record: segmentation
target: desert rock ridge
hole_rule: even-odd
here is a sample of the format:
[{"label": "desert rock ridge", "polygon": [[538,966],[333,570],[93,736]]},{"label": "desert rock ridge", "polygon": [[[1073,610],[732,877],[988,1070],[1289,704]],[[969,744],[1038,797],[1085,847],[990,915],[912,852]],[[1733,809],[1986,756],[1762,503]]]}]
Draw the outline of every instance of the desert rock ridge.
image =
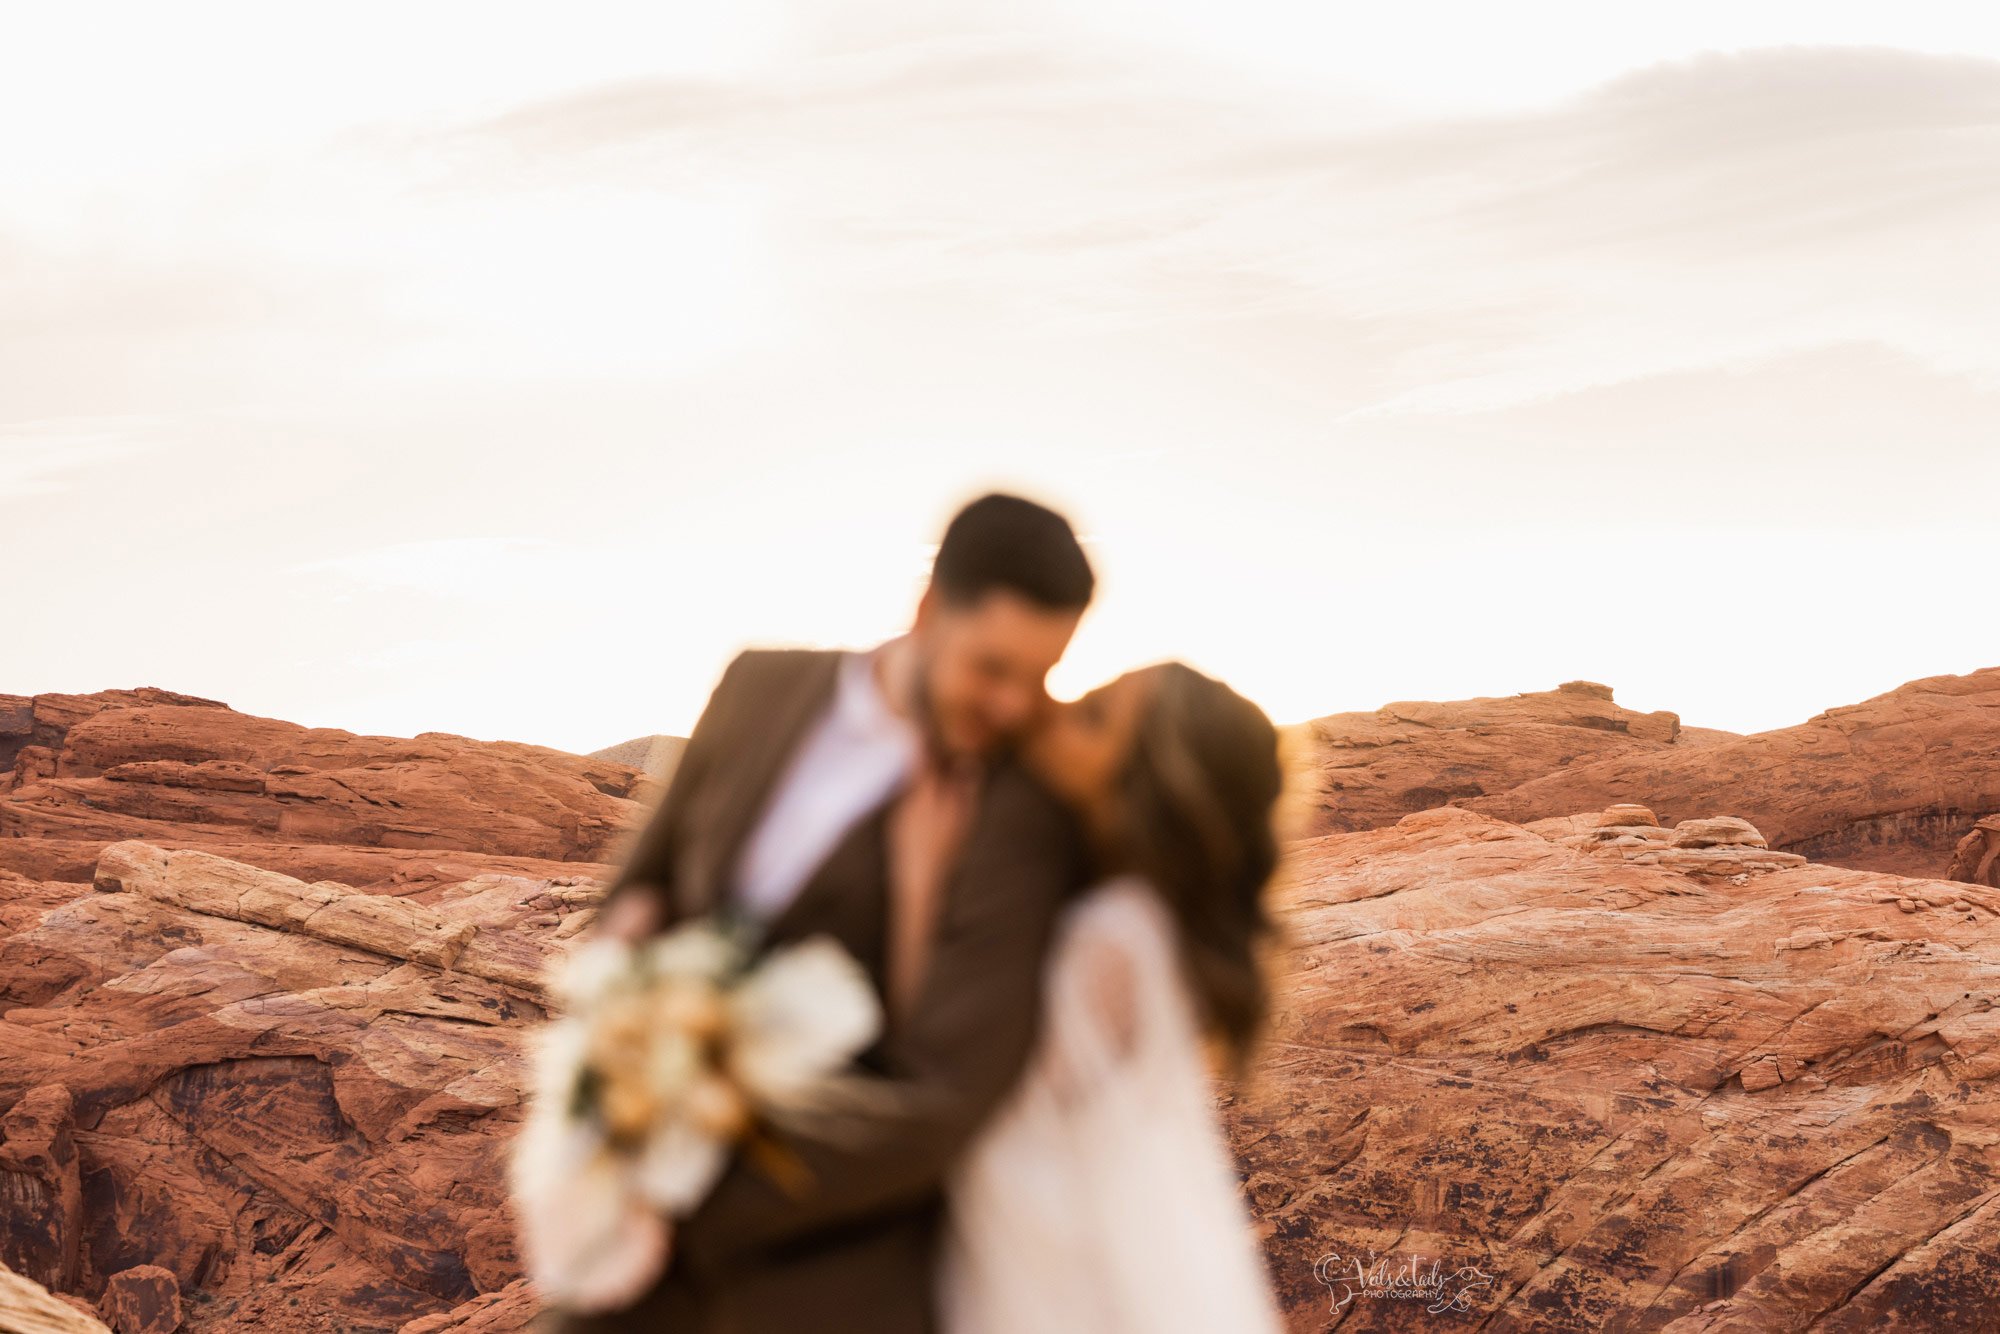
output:
[{"label": "desert rock ridge", "polygon": [[[1808,803],[1771,797],[1784,766],[1747,766],[1746,794],[1658,785],[1696,753],[1755,742],[1620,713],[1606,686],[1577,681],[1526,705],[1395,705],[1382,744],[1374,790],[1344,772],[1361,827],[1302,839],[1280,896],[1282,1004],[1252,1077],[1222,1099],[1266,1255],[1294,1329],[1328,1326],[1328,1255],[1421,1254],[1466,1277],[1468,1309],[1499,1329],[1981,1329],[2000,1306],[1999,888],[1976,882],[1987,861],[1983,779],[1930,791],[1968,814],[1931,875],[1829,865],[1761,816]],[[153,689],[0,700],[0,1262],[69,1311],[186,1329],[497,1334],[526,1328],[536,1307],[515,1255],[501,1160],[520,1111],[520,1036],[543,1015],[542,970],[589,922],[604,877],[659,785],[638,767],[503,742],[328,735]],[[1933,679],[1812,721],[1880,760],[1891,796],[1962,775],[1934,751],[1983,752],[1991,672]],[[1482,755],[1497,757],[1483,789],[1412,812],[1393,808],[1410,790]],[[1523,780],[1518,762],[1570,733],[1616,745]],[[1405,1304],[1357,1296],[1343,1328],[1412,1328]],[[1856,809],[1836,783],[1830,829]],[[1972,880],[1938,879],[1957,851]],[[1523,792],[1511,816],[1482,808]]]},{"label": "desert rock ridge", "polygon": [[2000,666],[1911,681],[1859,703],[1828,708],[1797,725],[1748,735],[1687,727],[1671,712],[1638,713],[1615,704],[1611,687],[1588,681],[1568,681],[1554,690],[1440,703],[1399,701],[1371,712],[1330,715],[1293,729],[1293,740],[1315,772],[1313,833],[1378,828],[1414,811],[1454,804],[1520,823],[1628,802],[1651,805],[1668,824],[1716,808],[1752,822],[1776,848],[1837,865],[1917,876],[1947,876],[1959,843],[1981,818],[2000,813]]}]

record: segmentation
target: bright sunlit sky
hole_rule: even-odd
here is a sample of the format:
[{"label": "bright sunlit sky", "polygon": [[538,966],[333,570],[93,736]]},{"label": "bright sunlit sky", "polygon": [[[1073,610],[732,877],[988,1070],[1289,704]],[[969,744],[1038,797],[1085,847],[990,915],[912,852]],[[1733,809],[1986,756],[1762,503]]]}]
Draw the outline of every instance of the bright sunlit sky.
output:
[{"label": "bright sunlit sky", "polygon": [[1990,593],[2000,505],[2000,9],[1984,3],[1118,3],[464,4],[0,4],[0,559],[9,575],[0,692],[163,686],[306,724],[397,735],[432,730],[590,750],[645,732],[685,732],[730,654],[746,643],[866,644],[904,628],[937,535],[956,504],[990,486],[1026,491],[1070,513],[1101,572],[1100,597],[1051,686],[1069,695],[1127,666],[1173,655],[1229,679],[1282,722],[1401,700],[1514,694],[1581,677],[1612,684],[1621,703],[1735,731],[1783,726],[1918,677],[2000,664]]}]

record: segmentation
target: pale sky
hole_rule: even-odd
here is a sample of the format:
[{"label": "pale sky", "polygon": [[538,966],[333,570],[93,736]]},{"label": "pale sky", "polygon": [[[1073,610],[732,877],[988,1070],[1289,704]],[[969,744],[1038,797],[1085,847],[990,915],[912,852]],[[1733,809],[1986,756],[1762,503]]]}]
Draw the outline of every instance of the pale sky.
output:
[{"label": "pale sky", "polygon": [[1283,723],[1341,710],[1605,681],[1624,704],[1739,732],[1787,725],[1918,677],[2000,664],[1990,591],[2000,509],[2000,11],[1987,4],[1712,4],[940,3],[494,6],[489,4],[0,4],[0,560],[9,574],[0,692],[163,686],[306,724],[397,735],[433,730],[591,750],[644,732],[685,732],[730,654],[747,643],[868,644],[905,626],[936,536],[958,502],[1000,485],[1063,507],[1089,541],[1102,592],[1052,686],[1070,695],[1126,667],[1174,655],[1232,681]]}]

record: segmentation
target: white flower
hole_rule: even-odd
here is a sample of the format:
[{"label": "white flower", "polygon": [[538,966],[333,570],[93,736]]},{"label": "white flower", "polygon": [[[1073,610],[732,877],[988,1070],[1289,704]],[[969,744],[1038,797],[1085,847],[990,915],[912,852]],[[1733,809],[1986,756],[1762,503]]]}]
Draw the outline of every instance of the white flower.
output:
[{"label": "white flower", "polygon": [[573,946],[551,970],[551,989],[567,1011],[585,1010],[620,988],[643,985],[650,977],[696,978],[720,983],[740,961],[737,943],[705,919],[693,919],[637,945],[615,937],[591,938]]},{"label": "white flower", "polygon": [[521,1228],[523,1259],[531,1279],[554,1301],[584,1311],[616,1309],[637,1299],[665,1267],[669,1246],[668,1224],[637,1191],[629,1173],[604,1150],[602,1138],[588,1123],[569,1119],[564,1108],[549,1098],[536,1097],[512,1149],[510,1172]]},{"label": "white flower", "polygon": [[698,1130],[692,1121],[683,1115],[673,1115],[655,1124],[637,1163],[637,1188],[653,1204],[677,1215],[688,1213],[704,1197],[726,1165],[731,1145]]},{"label": "white flower", "polygon": [[813,1084],[849,1063],[877,1036],[882,1020],[880,1003],[866,972],[835,940],[825,935],[773,949],[728,997],[731,1026],[730,1070],[754,1104],[781,1109],[811,1094]]},{"label": "white flower", "polygon": [[576,1310],[597,1311],[629,1306],[660,1275],[669,1255],[672,1219],[692,1212],[713,1188],[747,1127],[759,1117],[809,1116],[847,1075],[841,1070],[881,1031],[880,1004],[868,975],[830,936],[778,947],[746,972],[737,940],[703,919],[635,946],[613,939],[588,942],[572,952],[551,982],[567,1013],[546,1023],[532,1040],[532,1091],[509,1165],[528,1273],[551,1299]]},{"label": "white flower", "polygon": [[737,948],[733,941],[705,919],[697,918],[684,923],[670,931],[650,939],[643,946],[643,961],[650,974],[666,977],[685,976],[718,980],[726,976],[739,961]]},{"label": "white flower", "polygon": [[631,975],[634,956],[631,946],[613,937],[586,941],[571,948],[551,971],[550,984],[552,993],[572,1012],[585,1009],[597,1002]]},{"label": "white flower", "polygon": [[666,1028],[655,1028],[645,1057],[644,1076],[648,1088],[660,1099],[670,1101],[681,1097],[703,1073],[705,1068],[701,1046],[684,1031]]},{"label": "white flower", "polygon": [[529,1053],[532,1065],[532,1087],[538,1090],[561,1091],[560,1096],[567,1096],[583,1067],[588,1048],[589,1036],[586,1027],[572,1019],[558,1019],[547,1022],[529,1036]]}]

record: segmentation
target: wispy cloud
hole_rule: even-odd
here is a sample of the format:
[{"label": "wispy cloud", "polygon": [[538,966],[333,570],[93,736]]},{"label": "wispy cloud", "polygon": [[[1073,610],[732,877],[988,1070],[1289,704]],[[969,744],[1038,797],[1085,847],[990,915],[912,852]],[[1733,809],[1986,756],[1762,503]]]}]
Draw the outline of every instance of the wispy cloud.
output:
[{"label": "wispy cloud", "polygon": [[[396,42],[390,86],[237,77],[204,45],[110,69],[0,91],[0,105],[61,98],[101,113],[0,182],[0,495],[32,497],[0,526],[10,567],[65,550],[16,592],[23,619],[115,612],[125,633],[9,641],[10,689],[162,681],[318,722],[577,740],[685,727],[734,646],[777,639],[856,643],[908,614],[923,551],[954,502],[991,484],[1044,494],[1091,532],[1107,595],[1065,666],[1067,689],[1161,654],[1208,663],[1283,716],[1588,678],[1647,684],[1646,704],[1733,729],[1795,721],[1783,701],[1854,698],[1984,651],[1961,588],[1983,535],[1973,496],[1999,483],[2000,271],[1984,260],[2000,217],[2000,61],[1880,47],[1776,46],[1700,55],[1711,31],[1830,31],[1817,6],[1737,24],[1720,5],[1673,6],[1660,41],[1611,32],[1600,5],[1562,7],[1570,58],[1507,8],[1473,7],[1450,52],[1427,19],[1381,5],[1364,21],[1270,0],[1247,19],[1172,0],[1099,5],[883,2],[789,9],[775,36],[718,19],[711,54],[654,77],[675,7],[600,5],[647,36],[616,51],[569,15],[537,34],[486,26],[496,60],[466,68],[459,19],[423,19],[433,50]],[[1702,615],[1700,589],[1820,627],[1893,605],[1898,627],[1828,653],[1811,637],[1761,637],[1769,683],[1753,701]],[[200,78],[224,80],[135,130],[133,112]],[[1495,61],[1508,67],[1467,99],[1424,97]],[[1359,90],[1402,83],[1426,94],[1383,106]],[[367,52],[366,25],[342,28],[340,50]],[[555,627],[565,652],[520,648]],[[241,128],[245,99],[274,119]]]},{"label": "wispy cloud", "polygon": [[47,420],[0,424],[0,503],[55,494],[86,483],[91,470],[125,462],[159,447],[153,423],[142,417],[96,417]]},{"label": "wispy cloud", "polygon": [[2000,62],[1867,48],[1783,48],[1664,63],[1539,111],[1416,124],[1344,126],[1336,108],[1262,99],[1255,88],[1181,87],[1134,62],[1087,58],[1016,35],[908,42],[890,50],[824,57],[751,84],[630,83],[520,110],[452,135],[458,167],[508,177],[605,173],[670,189],[720,179],[756,184],[783,225],[787,279],[840,299],[866,294],[967,302],[1017,328],[1191,326],[1257,319],[1304,321],[1359,382],[1348,411],[1473,411],[1623,378],[1874,338],[1948,372],[1994,377],[2000,272],[1973,260],[2000,215]]},{"label": "wispy cloud", "polygon": [[285,563],[279,572],[293,579],[324,581],[335,603],[386,592],[449,602],[461,610],[471,607],[554,607],[583,589],[604,566],[604,555],[582,542],[531,536],[462,536],[425,538],[365,547],[329,556]]}]

